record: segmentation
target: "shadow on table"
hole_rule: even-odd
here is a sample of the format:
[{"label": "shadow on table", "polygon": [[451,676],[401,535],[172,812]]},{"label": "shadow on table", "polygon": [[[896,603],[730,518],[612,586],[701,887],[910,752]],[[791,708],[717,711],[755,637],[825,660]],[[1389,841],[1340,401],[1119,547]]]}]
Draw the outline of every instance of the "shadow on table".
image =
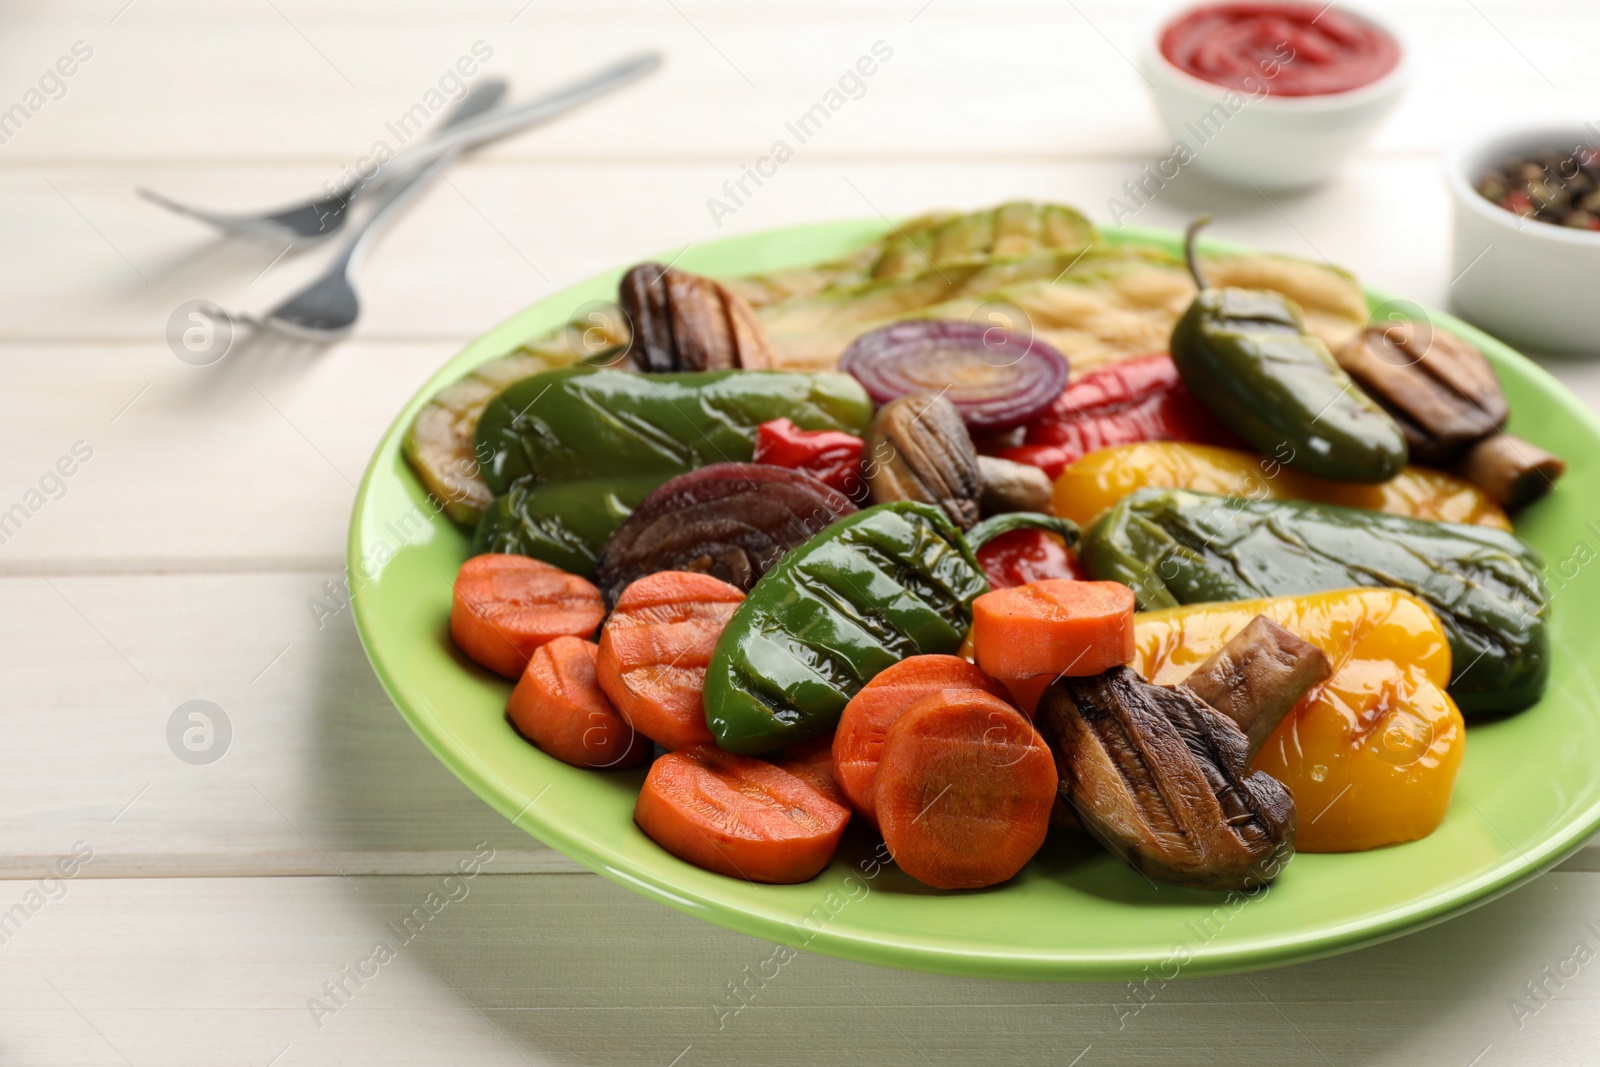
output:
[{"label": "shadow on table", "polygon": [[[1256,1064],[1471,1062],[1486,1047],[1520,1039],[1508,1005],[1547,964],[1569,957],[1589,902],[1575,883],[1563,894],[1548,877],[1466,916],[1398,941],[1316,962],[1250,975],[1170,980],[1152,971],[1135,982],[1097,984],[1017,983],[908,973],[800,953],[726,931],[643,899],[591,874],[497,874],[495,861],[470,881],[446,882],[454,862],[415,876],[362,879],[358,901],[379,937],[392,941],[400,967],[420,968],[437,989],[437,1011],[457,1004],[472,1026],[489,1025],[528,1062],[600,1064],[809,1063],[1029,1063],[1082,1064],[1158,1062]],[[347,623],[328,634],[318,656],[322,699],[310,770],[312,795],[330,811],[339,840],[316,843],[332,853],[433,849],[441,857],[417,857],[420,871],[489,840],[501,856],[531,843],[436,763],[390,706]],[[403,924],[432,893],[455,898],[424,923]]]}]

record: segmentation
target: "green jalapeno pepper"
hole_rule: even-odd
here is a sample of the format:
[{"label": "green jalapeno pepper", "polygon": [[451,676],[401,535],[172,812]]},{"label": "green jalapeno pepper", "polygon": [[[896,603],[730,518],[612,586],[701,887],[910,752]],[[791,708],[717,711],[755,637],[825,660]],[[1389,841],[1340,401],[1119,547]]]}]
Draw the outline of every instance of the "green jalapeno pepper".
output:
[{"label": "green jalapeno pepper", "polygon": [[713,462],[750,461],[759,424],[786,417],[804,429],[846,430],[860,435],[871,422],[873,406],[862,387],[846,374],[773,371],[736,371],[641,374],[578,365],[534,374],[508,387],[486,406],[475,429],[484,480],[499,495],[520,477],[540,483],[654,474],[661,480]]},{"label": "green jalapeno pepper", "polygon": [[964,537],[938,507],[920,502],[900,501],[869,508],[838,520],[779,560],[758,582],[728,622],[710,660],[703,692],[707,722],[721,747],[741,754],[765,752],[831,731],[850,698],[879,672],[910,655],[956,652],[970,626],[972,601],[990,588],[973,552],[990,536],[1025,525],[1044,526],[1075,541],[1075,525],[1043,515],[1009,515]]},{"label": "green jalapeno pepper", "polygon": [[1131,495],[1104,514],[1086,534],[1079,555],[1094,578],[1129,584],[1144,609],[1372,586],[1399,588],[1427,602],[1440,618],[1451,644],[1454,670],[1448,690],[1465,714],[1517,711],[1538,701],[1549,673],[1548,595],[1537,551],[1510,533],[1482,526],[1427,521],[1366,510],[1298,501],[1249,501],[1181,490],[1145,489]]},{"label": "green jalapeno pepper", "polygon": [[1186,248],[1190,270],[1201,290],[1172,330],[1170,352],[1184,384],[1229,427],[1257,449],[1287,465],[1330,480],[1365,483],[1382,482],[1399,473],[1407,461],[1406,441],[1396,422],[1339,367],[1321,340],[1307,331],[1299,309],[1283,295],[1265,290],[1207,287],[1194,255],[1194,233],[1208,220],[1202,217],[1188,229]]}]

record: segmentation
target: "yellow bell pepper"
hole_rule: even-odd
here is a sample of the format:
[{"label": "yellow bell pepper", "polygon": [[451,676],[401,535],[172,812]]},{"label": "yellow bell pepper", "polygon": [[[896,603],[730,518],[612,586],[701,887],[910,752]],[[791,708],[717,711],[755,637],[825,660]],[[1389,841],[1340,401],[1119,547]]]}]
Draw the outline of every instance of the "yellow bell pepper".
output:
[{"label": "yellow bell pepper", "polygon": [[1251,764],[1280,780],[1294,796],[1298,814],[1296,849],[1307,852],[1357,851],[1422,838],[1435,830],[1446,814],[1466,743],[1463,717],[1444,689],[1452,670],[1449,644],[1437,618],[1423,602],[1395,589],[1356,589],[1252,601],[1195,605],[1137,615],[1134,669],[1157,684],[1176,684],[1259,615],[1264,615],[1326,652],[1335,667],[1332,676],[1303,699],[1268,740]]},{"label": "yellow bell pepper", "polygon": [[1270,457],[1228,448],[1173,442],[1145,442],[1110,447],[1090,452],[1065,468],[1054,484],[1053,505],[1056,513],[1085,527],[1128,494],[1145,487],[1179,488],[1249,499],[1297,499],[1383,511],[1422,519],[1486,525],[1510,531],[1511,525],[1503,510],[1472,484],[1441,471],[1409,466],[1391,480],[1376,484],[1338,483],[1291,469]]}]

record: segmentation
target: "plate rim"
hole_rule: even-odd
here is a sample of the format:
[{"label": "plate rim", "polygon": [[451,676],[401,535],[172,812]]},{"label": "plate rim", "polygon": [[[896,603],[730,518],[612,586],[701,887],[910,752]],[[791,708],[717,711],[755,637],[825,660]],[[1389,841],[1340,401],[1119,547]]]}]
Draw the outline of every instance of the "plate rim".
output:
[{"label": "plate rim", "polygon": [[[535,800],[524,805],[498,787],[498,780],[468,751],[458,751],[439,722],[419,708],[393,666],[376,650],[364,582],[351,582],[352,613],[362,648],[391,703],[435,758],[476,795],[519,829],[602,877],[682,913],[752,937],[837,958],[932,973],[1016,980],[1101,982],[1137,977],[1156,961],[1143,951],[1122,953],[1101,950],[1085,955],[1057,948],[1045,952],[979,951],[956,945],[931,944],[896,933],[866,936],[831,928],[812,930],[769,912],[707,896],[690,887],[667,884],[649,873],[622,870],[585,834],[539,814]],[[1351,921],[1298,936],[1276,934],[1224,946],[1202,945],[1183,966],[1183,976],[1224,975],[1305,962],[1373,945],[1441,923],[1509,893],[1572,854],[1600,829],[1599,799],[1557,832],[1453,889],[1431,891],[1372,920]],[[396,456],[415,413],[436,392],[480,364],[511,351],[528,336],[525,319],[624,268],[614,268],[592,274],[524,306],[457,350],[413,393],[382,434],[363,473],[353,505],[347,541],[347,564],[353,573],[363,556],[365,511],[372,487],[388,457]],[[1492,361],[1508,360],[1599,438],[1600,418],[1552,374],[1509,345],[1446,312],[1358,282],[1370,309],[1392,304],[1417,308],[1435,324],[1487,350]],[[831,219],[751,232],[685,246],[699,248],[762,243],[828,229],[886,232],[903,219]],[[1171,250],[1182,237],[1174,231],[1149,227],[1096,225],[1096,230],[1112,244],[1147,244]],[[1272,255],[1234,242],[1201,239],[1207,251]],[[683,251],[675,249],[656,258],[663,260]]]}]

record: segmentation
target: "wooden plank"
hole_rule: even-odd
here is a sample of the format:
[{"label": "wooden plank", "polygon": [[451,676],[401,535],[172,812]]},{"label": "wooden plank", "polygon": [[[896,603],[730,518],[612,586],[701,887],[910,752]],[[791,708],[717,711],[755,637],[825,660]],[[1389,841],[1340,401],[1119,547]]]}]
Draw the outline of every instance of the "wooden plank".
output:
[{"label": "wooden plank", "polygon": [[[394,13],[360,5],[140,2],[118,15],[124,0],[89,4],[34,6],[7,33],[8,71],[0,97],[9,107],[79,39],[95,51],[58,99],[46,100],[4,147],[7,161],[351,159],[385,134],[384,124],[420,101],[443,73],[481,39],[493,53],[483,68],[530,93],[630,51],[660,47],[670,62],[650,87],[595,106],[584,119],[559,125],[496,151],[513,158],[615,159],[755,158],[792,119],[813,106],[877,39],[895,50],[860,100],[847,102],[829,122],[825,151],[852,157],[1021,158],[1152,154],[1165,145],[1132,58],[1144,37],[1144,10],[1132,3],[982,5],[951,0],[748,7],[723,3],[614,3],[565,7],[512,0],[460,10],[430,3]],[[1476,6],[1422,2],[1392,5],[1404,31],[1418,43],[1416,82],[1376,147],[1388,153],[1431,153],[1492,116],[1559,111],[1570,93],[1592,92],[1600,75],[1585,41],[1595,36],[1596,12],[1575,2],[1547,6],[1563,18],[1530,16],[1527,5],[1501,0]]]},{"label": "wooden plank", "polygon": [[[449,350],[539,297],[600,271],[718,237],[828,219],[904,215],[933,209],[978,208],[1021,197],[1067,202],[1102,222],[1174,227],[1201,210],[1213,212],[1219,235],[1294,255],[1329,259],[1411,299],[1438,304],[1449,296],[1449,220],[1445,199],[1399,196],[1396,191],[1435,187],[1439,179],[1433,161],[1370,162],[1313,196],[1289,197],[1230,192],[1187,172],[1137,201],[1125,186],[1145,180],[1141,161],[973,161],[930,167],[916,163],[834,162],[801,152],[758,189],[749,182],[730,197],[722,186],[742,178],[738,163],[704,161],[648,164],[464,164],[398,221],[357,273],[365,313],[354,337],[361,340],[440,340]],[[0,222],[16,250],[0,266],[0,340],[160,340],[177,307],[204,298],[236,312],[263,313],[320,271],[327,252],[283,254],[283,246],[217,240],[198,224],[168,214],[132,195],[140,183],[198,203],[249,208],[281,202],[316,191],[326,174],[315,166],[140,166],[0,169]],[[316,349],[280,344],[255,359],[306,363]],[[184,367],[196,379],[217,374]]]},{"label": "wooden plank", "polygon": [[[778,949],[666,910],[591,876],[517,877],[483,873],[472,879],[400,878],[70,882],[9,938],[0,977],[0,1028],[7,1060],[31,1065],[138,1064],[526,1063],[669,1064],[962,1063],[1125,1065],[1160,1062],[1256,1065],[1537,1063],[1560,1065],[1592,1063],[1600,967],[1573,961],[1576,944],[1596,954],[1600,877],[1558,874],[1442,926],[1357,953],[1254,975],[1123,984],[1025,984],[918,975]],[[393,958],[349,979],[382,941]],[[21,901],[25,884],[5,883],[0,902]],[[348,992],[333,999],[323,985],[340,980]]]},{"label": "wooden plank", "polygon": [[[483,805],[427,752],[392,708],[366,662],[346,609],[316,619],[307,602],[333,603],[323,584],[342,579],[341,570],[280,574],[0,579],[0,602],[9,618],[30,620],[0,645],[0,675],[8,679],[9,697],[0,713],[9,740],[0,752],[0,876],[36,877],[81,839],[96,849],[93,876],[435,871],[453,866],[456,856],[488,840],[518,870],[578,870]],[[182,760],[169,740],[169,724],[181,704],[206,700],[222,710],[210,742],[220,758],[203,766]],[[179,729],[201,726],[183,714]]]}]

